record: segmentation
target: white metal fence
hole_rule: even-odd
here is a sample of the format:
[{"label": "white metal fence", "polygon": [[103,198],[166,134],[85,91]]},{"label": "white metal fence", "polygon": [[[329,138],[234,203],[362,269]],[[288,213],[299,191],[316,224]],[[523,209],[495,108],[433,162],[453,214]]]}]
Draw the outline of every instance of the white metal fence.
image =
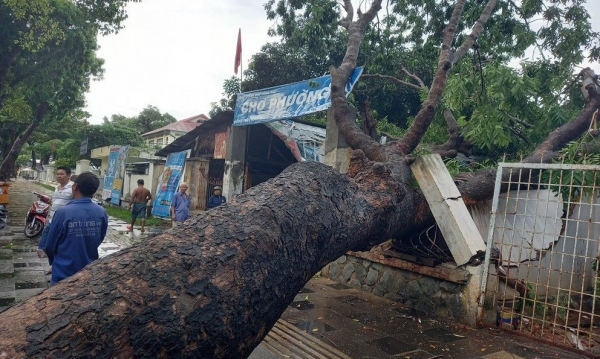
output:
[{"label": "white metal fence", "polygon": [[599,264],[600,256],[598,242],[600,235],[600,166],[585,165],[501,163],[498,170],[487,239],[487,250],[480,302],[482,309],[480,319],[484,323],[498,326],[558,345],[577,349],[593,355],[600,355],[600,307]]}]

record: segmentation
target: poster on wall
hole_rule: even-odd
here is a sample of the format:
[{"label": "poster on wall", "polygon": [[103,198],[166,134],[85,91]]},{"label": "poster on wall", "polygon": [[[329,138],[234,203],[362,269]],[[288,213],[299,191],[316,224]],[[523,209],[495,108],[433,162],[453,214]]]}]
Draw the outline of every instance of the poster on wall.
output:
[{"label": "poster on wall", "polygon": [[126,159],[128,154],[129,146],[120,146],[118,153],[113,183],[113,187],[111,193],[111,203],[116,205],[120,205],[121,196],[122,196],[123,185],[125,173],[125,169]]},{"label": "poster on wall", "polygon": [[166,161],[164,169],[158,181],[153,203],[152,212],[153,215],[161,217],[170,217],[170,208],[172,200],[178,188],[179,183],[182,177],[186,158],[189,151],[182,151],[169,154]]},{"label": "poster on wall", "polygon": [[114,181],[114,176],[116,171],[116,167],[118,159],[119,151],[120,146],[111,146],[109,150],[108,162],[107,167],[105,173],[104,181],[104,185],[102,195],[103,200],[110,199],[111,197]]},{"label": "poster on wall", "polygon": [[227,133],[226,131],[224,132],[215,133],[215,145],[213,157],[215,159],[225,159],[226,151],[226,147]]},{"label": "poster on wall", "polygon": [[111,203],[119,205],[123,187],[123,182],[125,171],[125,164],[129,147],[130,146],[111,146],[109,150],[108,163],[105,175],[102,196],[103,200],[110,199]]}]

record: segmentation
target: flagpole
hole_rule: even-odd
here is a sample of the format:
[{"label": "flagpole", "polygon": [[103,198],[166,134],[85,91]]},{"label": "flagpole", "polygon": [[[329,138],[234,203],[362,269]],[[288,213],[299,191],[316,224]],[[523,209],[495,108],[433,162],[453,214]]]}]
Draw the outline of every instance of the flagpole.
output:
[{"label": "flagpole", "polygon": [[[243,73],[243,66],[242,55],[243,51],[240,51],[240,93],[244,92],[242,91]],[[240,29],[240,41],[241,39],[241,27]]]}]

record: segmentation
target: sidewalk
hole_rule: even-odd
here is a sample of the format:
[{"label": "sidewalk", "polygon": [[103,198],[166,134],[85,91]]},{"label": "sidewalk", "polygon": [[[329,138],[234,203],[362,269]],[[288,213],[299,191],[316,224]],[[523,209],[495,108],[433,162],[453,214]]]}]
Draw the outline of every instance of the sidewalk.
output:
[{"label": "sidewalk", "polygon": [[[282,316],[280,321],[285,321],[313,338],[334,348],[352,358],[373,359],[390,359],[394,358],[417,359],[451,358],[462,359],[484,358],[489,359],[513,359],[556,358],[567,359],[582,358],[583,356],[546,345],[493,328],[476,329],[447,322],[438,318],[418,317],[408,308],[398,303],[344,285],[325,278],[313,278],[308,282]],[[333,356],[299,354],[293,350],[302,340],[282,342],[292,349],[274,358],[328,358]],[[257,354],[265,348],[274,354],[273,348],[267,344],[273,330],[251,357],[252,359],[269,358]]]},{"label": "sidewalk", "polygon": [[[399,303],[384,299],[324,278],[314,277],[296,296],[279,321],[249,358],[254,359],[300,358],[375,359],[390,359],[394,358],[417,359],[451,358],[462,359],[484,358],[489,359],[582,358],[581,355],[565,351],[493,328],[475,329],[447,322],[438,318],[418,317],[408,308]],[[9,223],[7,227],[0,230],[0,312],[13,303],[29,298],[48,287],[49,279],[44,273],[49,267],[46,258],[39,259],[36,252],[38,238],[28,239],[23,235],[24,217],[33,199],[32,191],[50,193],[33,182],[19,180],[10,187]],[[127,234],[125,227],[127,223],[110,219],[108,234],[100,249],[102,257],[143,240],[144,236],[138,230]]]}]

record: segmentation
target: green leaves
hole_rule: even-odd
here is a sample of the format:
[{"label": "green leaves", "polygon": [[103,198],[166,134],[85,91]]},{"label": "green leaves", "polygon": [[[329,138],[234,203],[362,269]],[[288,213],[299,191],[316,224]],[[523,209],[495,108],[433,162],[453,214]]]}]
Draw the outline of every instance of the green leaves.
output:
[{"label": "green leaves", "polygon": [[564,81],[552,81],[552,72],[561,73],[560,68],[541,64],[526,63],[521,71],[496,63],[488,63],[479,71],[466,62],[457,67],[457,72],[449,79],[443,103],[453,111],[463,129],[463,135],[480,150],[493,156],[498,156],[504,153],[518,153],[529,150],[532,145],[542,140],[553,129],[563,124],[570,119],[573,109],[577,107],[577,103],[566,99],[561,107],[556,105],[556,98],[563,89]]},{"label": "green leaves", "polygon": [[[473,145],[476,153],[497,157],[507,153],[515,157],[542,141],[550,131],[568,121],[584,104],[572,78],[575,69],[588,53],[591,60],[600,58],[599,34],[592,30],[584,0],[522,0],[498,2],[475,46],[452,70],[443,97],[443,105],[450,108],[463,127],[463,134]],[[394,0],[380,13],[376,23],[366,29],[357,64],[364,65],[366,74],[380,74],[400,81],[394,81],[373,77],[363,77],[352,92],[356,99],[370,101],[375,116],[382,124],[377,127],[402,135],[423,103],[430,89],[417,90],[413,84],[423,87],[431,86],[439,54],[444,29],[452,13],[454,3],[443,0]],[[282,43],[266,45],[253,59],[244,84],[245,90],[272,86],[307,79],[327,72],[330,65],[339,65],[345,52],[346,39],[334,23],[345,14],[339,6],[329,0],[270,0],[265,6],[269,18],[277,21],[272,33],[282,36]],[[457,37],[451,48],[456,49],[468,35],[479,17],[487,1],[467,0],[463,15],[456,31]],[[440,142],[447,138],[444,122],[439,109],[423,140]],[[521,59],[532,50],[542,59],[521,64],[521,69],[514,68],[515,59]],[[423,86],[415,78],[422,80]]]},{"label": "green leaves", "polygon": [[25,124],[30,122],[33,115],[33,110],[25,100],[23,97],[8,100],[6,104],[0,109],[0,124],[5,125],[3,124],[18,123]]}]

